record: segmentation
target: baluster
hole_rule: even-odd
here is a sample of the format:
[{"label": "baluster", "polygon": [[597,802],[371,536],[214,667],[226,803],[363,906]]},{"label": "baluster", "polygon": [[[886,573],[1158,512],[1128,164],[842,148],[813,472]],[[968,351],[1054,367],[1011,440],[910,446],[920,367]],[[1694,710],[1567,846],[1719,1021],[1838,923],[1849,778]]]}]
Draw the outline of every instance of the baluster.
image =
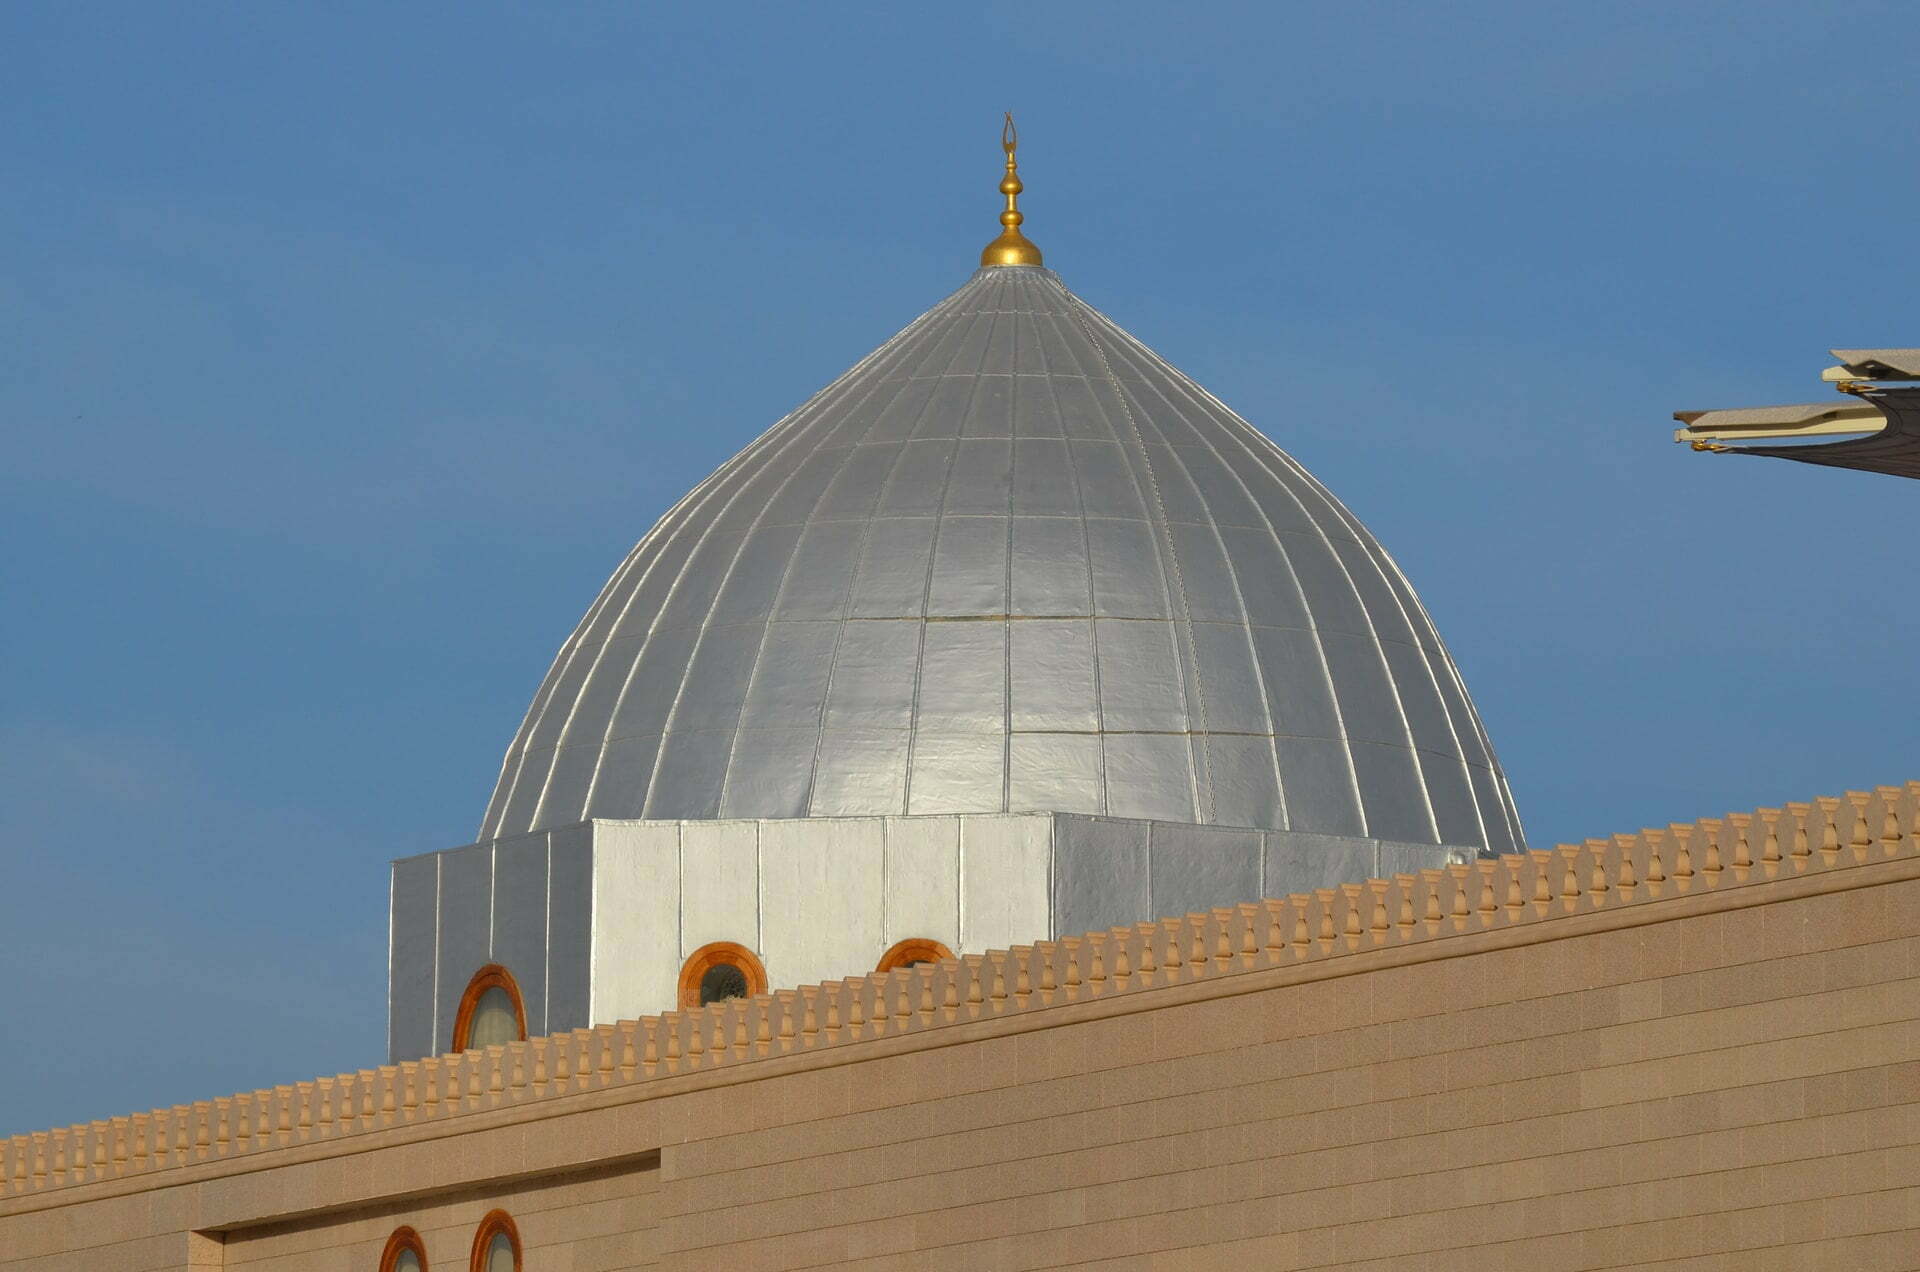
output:
[{"label": "baluster", "polygon": [[399,1082],[399,1071],[396,1065],[380,1066],[376,1073],[376,1087],[375,1114],[376,1124],[381,1127],[393,1126],[398,1121],[399,1093],[396,1088]]},{"label": "baluster", "polygon": [[297,1103],[297,1112],[294,1130],[294,1141],[300,1143],[309,1142],[315,1138],[315,1107],[318,1087],[312,1080],[294,1083]]},{"label": "baluster", "polygon": [[1139,988],[1154,988],[1159,969],[1156,945],[1158,934],[1157,925],[1151,922],[1136,923],[1134,930],[1139,942],[1139,957],[1136,968]]},{"label": "baluster", "polygon": [[1184,958],[1181,947],[1180,930],[1182,921],[1178,919],[1164,919],[1157,939],[1163,942],[1160,964],[1166,984],[1173,984],[1184,979]]},{"label": "baluster", "polygon": [[1109,954],[1107,948],[1111,933],[1103,931],[1089,933],[1085,939],[1088,953],[1088,964],[1086,976],[1086,991],[1091,998],[1104,995],[1110,988]]},{"label": "baluster", "polygon": [[1467,862],[1452,862],[1444,868],[1451,890],[1451,898],[1447,908],[1447,921],[1455,931],[1466,931],[1472,915],[1468,897],[1469,881],[1474,868]]},{"label": "baluster", "polygon": [[551,1039],[544,1036],[527,1039],[529,1077],[528,1084],[531,1097],[537,1099],[542,1098],[548,1093],[550,1076],[550,1059]]},{"label": "baluster", "polygon": [[1732,859],[1732,874],[1735,883],[1745,883],[1751,874],[1753,860],[1750,840],[1751,814],[1729,813],[1725,820],[1732,829],[1733,840]]},{"label": "baluster", "polygon": [[1054,1000],[1058,991],[1055,963],[1058,947],[1057,942],[1042,942],[1033,947],[1032,956],[1035,960],[1039,983],[1037,989],[1041,1005],[1050,1005]]},{"label": "baluster", "polygon": [[1029,970],[1029,959],[1033,947],[1016,945],[1011,948],[1010,953],[1015,969],[1015,982],[1013,988],[1012,1007],[1016,1012],[1025,1010],[1032,994],[1032,985]]},{"label": "baluster", "polygon": [[799,1035],[799,1046],[804,1050],[809,1050],[820,1044],[819,1011],[818,1003],[820,990],[815,984],[801,987],[799,993],[802,1006]]},{"label": "baluster", "polygon": [[1007,955],[998,951],[993,951],[987,956],[992,966],[992,977],[988,997],[988,1006],[993,1014],[1000,1014],[1008,1010],[1008,988],[1006,976],[1006,967]]},{"label": "baluster", "polygon": [[118,1178],[128,1173],[131,1144],[131,1119],[126,1116],[118,1116],[111,1119],[110,1143],[106,1162],[109,1177]]},{"label": "baluster", "polygon": [[1657,897],[1662,894],[1667,878],[1664,867],[1662,850],[1664,837],[1663,832],[1650,828],[1641,831],[1641,837],[1647,846],[1648,855],[1644,881],[1649,897]]},{"label": "baluster", "polygon": [[1245,970],[1262,965],[1265,960],[1265,939],[1269,934],[1270,923],[1265,905],[1256,903],[1241,903],[1235,907],[1234,916],[1238,963]]},{"label": "baluster", "polygon": [[1335,922],[1335,900],[1337,893],[1332,889],[1317,889],[1311,896],[1309,903],[1311,915],[1317,920],[1313,925],[1313,933],[1322,955],[1330,954],[1338,938]]},{"label": "baluster", "polygon": [[236,1097],[235,1152],[256,1151],[266,1146],[263,1130],[266,1091],[252,1091]]},{"label": "baluster", "polygon": [[1867,818],[1868,803],[1872,798],[1871,793],[1862,791],[1847,791],[1846,798],[1853,808],[1853,826],[1848,846],[1856,863],[1864,864],[1869,858],[1874,840]]},{"label": "baluster", "polygon": [[[1414,873],[1399,873],[1394,876],[1394,885],[1398,895],[1396,926],[1399,939],[1403,942],[1415,939],[1417,922],[1415,905],[1416,889],[1419,879]],[[1434,905],[1434,917],[1438,918],[1437,899],[1429,895],[1422,898],[1422,910],[1429,904]]]},{"label": "baluster", "polygon": [[1420,922],[1429,937],[1437,935],[1447,918],[1441,894],[1448,884],[1448,871],[1444,868],[1428,868],[1420,871],[1419,879],[1422,890],[1422,899],[1420,909]]},{"label": "baluster", "polygon": [[748,1024],[748,1016],[754,1005],[754,999],[733,999],[727,1001],[719,1023],[731,1038],[731,1045],[728,1050],[728,1058],[733,1061],[742,1061],[750,1058],[751,1052]]},{"label": "baluster", "polygon": [[1475,914],[1482,928],[1491,927],[1496,920],[1498,912],[1496,889],[1496,878],[1500,863],[1496,858],[1481,857],[1472,862],[1479,875],[1478,897],[1475,908]]},{"label": "baluster", "polygon": [[1587,894],[1595,908],[1606,904],[1612,885],[1609,877],[1608,856],[1611,846],[1608,840],[1601,839],[1587,839],[1583,845],[1591,858]]},{"label": "baluster", "polygon": [[912,989],[915,978],[915,969],[901,968],[894,971],[880,984],[884,993],[890,986],[894,1002],[893,1013],[893,1026],[896,1034],[902,1034],[909,1031],[913,1026],[914,1006],[912,999]]},{"label": "baluster", "polygon": [[[1578,875],[1578,856],[1581,849],[1576,845],[1560,844],[1550,851],[1544,852],[1540,868],[1542,884],[1551,882],[1551,876],[1558,875],[1557,894],[1562,912],[1573,913],[1578,909],[1583,894]],[[1556,864],[1552,858],[1557,854],[1560,860]]]},{"label": "baluster", "polygon": [[1674,844],[1674,860],[1673,881],[1677,890],[1684,893],[1691,888],[1695,875],[1691,851],[1691,839],[1695,828],[1691,825],[1675,824],[1668,829]]},{"label": "baluster", "polygon": [[1496,863],[1504,873],[1505,910],[1509,924],[1523,921],[1526,901],[1522,886],[1522,873],[1527,860],[1524,854],[1503,854]]},{"label": "baluster", "polygon": [[684,1055],[688,1071],[698,1071],[707,1061],[707,1032],[704,1026],[704,1009],[686,1009],[681,1014],[686,1018],[688,1035]]},{"label": "baluster", "polygon": [[1761,862],[1764,875],[1769,878],[1776,877],[1781,867],[1783,856],[1780,843],[1778,823],[1782,810],[1763,808],[1757,811],[1763,823],[1764,832]]},{"label": "baluster", "polygon": [[663,1014],[659,1019],[664,1051],[661,1063],[668,1074],[679,1072],[683,1066],[682,1046],[680,1036],[684,1014],[677,1012]]},{"label": "baluster", "polygon": [[327,1138],[338,1133],[335,1089],[339,1081],[336,1077],[315,1078],[316,1104],[313,1122],[313,1134],[315,1138]]},{"label": "baluster", "polygon": [[616,1026],[609,1024],[592,1026],[590,1044],[594,1050],[595,1065],[593,1073],[593,1086],[602,1089],[613,1085],[617,1079],[620,1060],[619,1036]]},{"label": "baluster", "polygon": [[1364,935],[1361,918],[1361,895],[1365,884],[1355,882],[1340,884],[1338,891],[1343,910],[1343,921],[1341,925],[1341,934],[1348,950],[1357,950]]},{"label": "baluster", "polygon": [[1622,903],[1631,902],[1637,885],[1635,857],[1640,841],[1633,836],[1618,833],[1613,839],[1618,856],[1618,867],[1617,886]]},{"label": "baluster", "polygon": [[1387,896],[1390,882],[1383,878],[1374,878],[1367,881],[1367,887],[1371,893],[1369,912],[1368,935],[1375,946],[1385,943],[1390,930]]},{"label": "baluster", "polygon": [[486,1092],[486,1103],[488,1107],[496,1107],[503,1103],[508,1062],[505,1044],[494,1044],[485,1048]]},{"label": "baluster", "polygon": [[1908,814],[1908,843],[1912,851],[1920,852],[1920,781],[1908,782],[1906,787]]},{"label": "baluster", "polygon": [[1804,872],[1812,861],[1812,853],[1809,840],[1808,819],[1813,807],[1805,803],[1788,803],[1785,808],[1793,820],[1793,833],[1790,860],[1795,873]]},{"label": "baluster", "polygon": [[224,1157],[232,1150],[233,1116],[233,1097],[218,1097],[214,1100],[211,1118],[213,1129],[209,1150],[211,1156]]},{"label": "baluster", "polygon": [[1553,899],[1553,890],[1551,876],[1553,854],[1547,850],[1530,850],[1524,856],[1524,863],[1520,868],[1531,875],[1532,882],[1530,892],[1533,912],[1543,918],[1551,911]]},{"label": "baluster", "polygon": [[843,983],[830,983],[821,986],[820,991],[826,1003],[826,1014],[823,1029],[823,1042],[829,1046],[837,1044],[840,1040],[845,997]]},{"label": "baluster", "polygon": [[986,961],[981,954],[966,954],[961,956],[961,965],[963,969],[964,990],[961,1009],[969,1020],[978,1019],[986,1009],[986,998],[984,981]]},{"label": "baluster", "polygon": [[1836,864],[1841,848],[1841,843],[1837,823],[1837,817],[1840,800],[1832,797],[1820,797],[1817,802],[1821,813],[1822,828],[1820,846],[1820,860],[1823,867],[1831,867]]},{"label": "baluster", "polygon": [[1209,912],[1213,927],[1211,970],[1216,973],[1230,970],[1235,957],[1233,930],[1234,909],[1228,908],[1212,908]]},{"label": "baluster", "polygon": [[68,1128],[57,1128],[51,1132],[50,1143],[52,1154],[51,1166],[48,1175],[50,1187],[59,1187],[67,1181],[67,1170],[69,1161],[71,1132]]},{"label": "baluster", "polygon": [[1882,815],[1879,841],[1882,857],[1892,857],[1898,854],[1902,840],[1898,815],[1899,788],[1890,786],[1877,787],[1875,793],[1880,801]]},{"label": "baluster", "polygon": [[1065,937],[1058,942],[1065,965],[1062,980],[1062,990],[1065,1001],[1077,1001],[1080,996],[1082,987],[1082,973],[1079,963],[1082,940],[1077,937]]},{"label": "baluster", "polygon": [[617,1022],[615,1027],[618,1044],[618,1055],[617,1076],[622,1083],[634,1081],[638,1070],[639,1060],[638,1049],[638,1027],[636,1021],[630,1019]]},{"label": "baluster", "polygon": [[662,1019],[658,1016],[645,1016],[636,1023],[641,1039],[639,1061],[641,1076],[653,1077],[660,1071],[661,1053],[660,1024]]},{"label": "baluster", "polygon": [[775,991],[774,1000],[777,1004],[778,1025],[774,1032],[773,1044],[780,1054],[791,1054],[798,1046],[796,1023],[796,1004],[800,996],[793,990]]},{"label": "baluster", "polygon": [[1263,926],[1261,947],[1259,953],[1259,966],[1278,966],[1289,958],[1291,919],[1285,898],[1265,898],[1257,905]]},{"label": "baluster", "polygon": [[1720,884],[1724,869],[1720,844],[1723,831],[1723,822],[1716,818],[1705,818],[1700,821],[1699,826],[1703,836],[1704,860],[1701,869],[1701,875],[1708,888],[1714,888]]},{"label": "baluster", "polygon": [[529,1047],[526,1041],[517,1040],[506,1045],[502,1063],[504,1100],[511,1102],[523,1098],[528,1091],[529,1073],[528,1059]]},{"label": "baluster", "polygon": [[868,1023],[868,983],[863,977],[841,981],[846,1002],[846,1040],[852,1043],[870,1035]]},{"label": "baluster", "polygon": [[783,1053],[790,1049],[791,1023],[789,1014],[782,1009],[792,1000],[791,991],[777,991],[770,996],[763,996],[756,1000],[753,1050],[756,1057],[764,1057],[772,1053],[774,1046],[774,1017],[778,1013],[784,1038],[780,1049]]},{"label": "baluster", "polygon": [[943,1020],[953,1020],[952,976],[957,974],[958,963],[948,960],[923,964],[911,969],[913,982],[917,990],[917,1015],[919,1027],[926,1028],[936,1023],[936,1014]]}]

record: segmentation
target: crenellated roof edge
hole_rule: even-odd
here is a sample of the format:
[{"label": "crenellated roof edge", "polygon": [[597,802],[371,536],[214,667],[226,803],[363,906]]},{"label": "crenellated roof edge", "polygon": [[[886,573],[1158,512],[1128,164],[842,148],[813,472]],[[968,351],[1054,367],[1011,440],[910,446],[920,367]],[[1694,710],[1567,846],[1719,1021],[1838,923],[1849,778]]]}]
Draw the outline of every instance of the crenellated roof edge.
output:
[{"label": "crenellated roof edge", "polygon": [[1774,885],[1920,857],[1920,780],[1462,864],[1175,917],[655,1016],[17,1136],[0,1142],[0,1203],[80,1187],[200,1167],[250,1169],[274,1164],[267,1154],[410,1127],[465,1130],[465,1119],[594,1092],[627,1086],[646,1099],[646,1083],[1215,981],[1254,976],[1427,943],[1528,928],[1549,940],[1552,926],[1564,920]]}]

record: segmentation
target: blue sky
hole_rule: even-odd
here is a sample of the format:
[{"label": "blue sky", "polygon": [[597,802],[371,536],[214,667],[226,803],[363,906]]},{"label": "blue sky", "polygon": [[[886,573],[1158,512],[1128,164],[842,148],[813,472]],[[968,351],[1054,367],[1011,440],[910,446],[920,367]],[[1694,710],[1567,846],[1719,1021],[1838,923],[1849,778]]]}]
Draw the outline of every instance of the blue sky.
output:
[{"label": "blue sky", "polygon": [[10,970],[0,1048],[0,1135],[379,1063],[384,1057],[386,861],[471,838],[506,746],[548,661],[612,568],[667,504],[797,402],[965,279],[995,225],[999,111],[1019,112],[1029,231],[1067,282],[1287,447],[1365,519],[1418,585],[1485,715],[1536,846],[1919,776],[1912,645],[1920,604],[1908,560],[1920,487],[1888,478],[1686,453],[1668,440],[1673,409],[1814,399],[1827,347],[1912,344],[1910,222],[1919,175],[1911,79],[1870,50],[1912,15],[1896,5],[1746,3],[1732,5],[1062,4],[765,7],[13,4],[0,9],[0,115],[9,154],[0,194],[0,658],[0,953]]}]

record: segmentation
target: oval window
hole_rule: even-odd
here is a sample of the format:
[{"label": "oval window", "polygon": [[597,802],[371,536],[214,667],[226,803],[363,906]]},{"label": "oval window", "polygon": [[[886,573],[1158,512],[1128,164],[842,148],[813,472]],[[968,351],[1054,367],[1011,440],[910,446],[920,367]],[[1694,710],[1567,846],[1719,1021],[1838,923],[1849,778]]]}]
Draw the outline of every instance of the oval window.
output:
[{"label": "oval window", "polygon": [[764,967],[753,952],[734,942],[714,942],[697,949],[683,964],[679,985],[678,1005],[683,1009],[692,1009],[733,998],[749,997],[767,992],[767,979]]},{"label": "oval window", "polygon": [[404,1226],[391,1233],[382,1255],[379,1272],[426,1272],[426,1258],[422,1241],[416,1231],[410,1227]]},{"label": "oval window", "polygon": [[940,942],[926,938],[909,938],[896,943],[885,952],[876,967],[876,972],[883,973],[920,964],[950,960],[955,957],[950,949]]},{"label": "oval window", "polygon": [[519,1234],[511,1217],[504,1211],[496,1210],[487,1215],[476,1232],[470,1262],[470,1272],[521,1272],[521,1250]]},{"label": "oval window", "polygon": [[497,964],[489,964],[478,971],[469,983],[457,1010],[450,1050],[457,1052],[524,1040],[527,1036],[524,1007],[517,983],[507,969]]}]

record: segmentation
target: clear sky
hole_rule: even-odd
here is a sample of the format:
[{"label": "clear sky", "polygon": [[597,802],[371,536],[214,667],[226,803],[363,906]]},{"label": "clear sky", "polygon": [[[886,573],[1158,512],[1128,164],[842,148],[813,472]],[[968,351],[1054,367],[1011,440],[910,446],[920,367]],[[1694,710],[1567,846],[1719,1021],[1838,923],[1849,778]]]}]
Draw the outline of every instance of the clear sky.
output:
[{"label": "clear sky", "polygon": [[65,1],[0,6],[0,431],[0,659],[0,1135],[381,1063],[384,1058],[387,860],[470,840],[509,740],[549,660],[615,564],[671,501],[788,409],[964,280],[995,226],[999,112],[1019,112],[1029,231],[1066,282],[1262,428],[1348,501],[1408,570],[1466,674],[1538,845],[1920,776],[1912,547],[1920,484],[1685,451],[1668,441],[1673,409],[1816,399],[1827,347],[1920,344],[1912,298],[1916,88],[1878,43],[1911,27],[1911,8],[1869,4],[997,4],[973,6],[107,5]]}]

